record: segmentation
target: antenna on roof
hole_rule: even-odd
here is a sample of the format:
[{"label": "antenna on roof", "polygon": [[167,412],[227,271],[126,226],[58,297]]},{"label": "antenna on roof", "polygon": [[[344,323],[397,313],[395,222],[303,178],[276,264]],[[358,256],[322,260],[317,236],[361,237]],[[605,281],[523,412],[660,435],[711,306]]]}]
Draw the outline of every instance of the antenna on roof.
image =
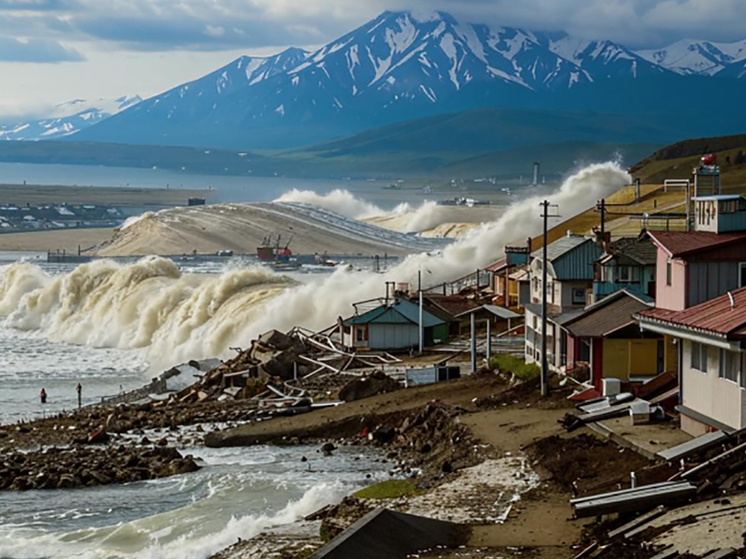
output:
[{"label": "antenna on roof", "polygon": [[733,295],[731,291],[729,291],[727,292],[730,302],[731,310],[734,310],[735,308],[735,300]]}]

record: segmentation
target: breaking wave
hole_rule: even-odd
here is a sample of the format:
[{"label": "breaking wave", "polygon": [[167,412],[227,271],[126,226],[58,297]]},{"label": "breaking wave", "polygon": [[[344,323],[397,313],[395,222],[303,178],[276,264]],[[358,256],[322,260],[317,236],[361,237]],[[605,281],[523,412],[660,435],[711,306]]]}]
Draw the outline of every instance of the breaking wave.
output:
[{"label": "breaking wave", "polygon": [[[107,559],[127,557],[131,559],[160,559],[166,557],[178,559],[205,559],[241,540],[248,540],[267,530],[292,524],[327,505],[338,503],[351,489],[343,482],[317,483],[311,487],[297,500],[291,501],[283,508],[274,513],[234,516],[217,532],[207,531],[199,526],[200,522],[207,523],[204,510],[189,510],[200,507],[201,500],[189,507],[127,523],[101,528],[85,529],[64,534],[27,534],[21,529],[0,534],[0,556],[29,558],[64,559],[75,557],[82,559]],[[184,525],[193,526],[190,531],[176,538],[169,538],[171,532]],[[192,516],[198,513],[204,516]]]},{"label": "breaking wave", "polygon": [[[146,258],[134,264],[120,265],[106,260],[82,265],[67,275],[50,276],[28,262],[7,267],[0,278],[0,317],[6,317],[6,324],[23,330],[36,330],[56,341],[120,348],[146,348],[152,366],[169,366],[188,359],[229,356],[231,346],[247,347],[251,339],[270,329],[287,330],[295,326],[322,329],[351,313],[351,303],[384,295],[386,281],[415,283],[419,269],[426,285],[436,285],[462,276],[499,259],[506,244],[520,242],[540,232],[540,197],[534,197],[514,204],[496,221],[470,231],[464,238],[435,254],[415,254],[383,275],[340,268],[320,282],[298,285],[283,276],[258,267],[229,271],[217,276],[183,275],[173,262],[160,258]],[[567,218],[585,210],[595,202],[631,182],[631,177],[614,162],[589,166],[570,177],[549,198]]]},{"label": "breaking wave", "polygon": [[434,228],[443,223],[446,218],[444,208],[431,201],[424,201],[420,206],[414,206],[408,203],[401,203],[390,211],[385,210],[376,205],[359,198],[347,190],[337,189],[325,194],[320,194],[313,191],[293,189],[274,201],[278,203],[298,203],[311,205],[329,210],[351,219],[362,220],[372,220],[380,226],[408,233],[426,231]]}]

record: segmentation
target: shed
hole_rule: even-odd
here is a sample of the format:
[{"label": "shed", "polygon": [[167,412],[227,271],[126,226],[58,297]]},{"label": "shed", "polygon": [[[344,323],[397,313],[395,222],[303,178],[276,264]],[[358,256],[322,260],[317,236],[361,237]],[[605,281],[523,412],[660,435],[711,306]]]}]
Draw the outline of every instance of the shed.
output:
[{"label": "shed", "polygon": [[[404,298],[398,298],[395,300],[384,302],[373,309],[343,321],[345,332],[345,346],[360,349],[393,351],[411,348],[419,345],[419,306]],[[445,320],[423,309],[424,346],[431,346],[448,342],[448,325]]]},{"label": "shed", "polygon": [[508,309],[493,305],[486,304],[475,308],[457,315],[457,318],[461,320],[461,328],[470,328],[470,324],[471,316],[474,315],[478,324],[484,324],[488,322],[492,333],[497,334],[505,332],[523,323],[523,316]]},{"label": "shed", "polygon": [[623,290],[612,294],[565,323],[563,327],[568,333],[568,363],[572,369],[580,362],[585,362],[588,357],[594,387],[600,389],[603,378],[615,378],[626,382],[647,379],[663,372],[662,337],[641,332],[634,315],[644,310],[649,310],[653,303],[651,299],[642,297]]}]

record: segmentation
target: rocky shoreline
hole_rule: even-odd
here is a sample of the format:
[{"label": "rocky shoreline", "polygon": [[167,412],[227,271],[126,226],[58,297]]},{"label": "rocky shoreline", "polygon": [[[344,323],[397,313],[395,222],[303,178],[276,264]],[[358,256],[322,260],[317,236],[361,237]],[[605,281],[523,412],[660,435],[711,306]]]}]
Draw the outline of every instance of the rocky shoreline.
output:
[{"label": "rocky shoreline", "polygon": [[51,448],[27,453],[15,452],[4,456],[0,465],[0,490],[28,490],[67,489],[136,482],[189,473],[199,470],[199,466],[192,456],[182,456],[176,449],[169,447],[135,448],[118,445],[100,448],[77,446],[66,448]]}]

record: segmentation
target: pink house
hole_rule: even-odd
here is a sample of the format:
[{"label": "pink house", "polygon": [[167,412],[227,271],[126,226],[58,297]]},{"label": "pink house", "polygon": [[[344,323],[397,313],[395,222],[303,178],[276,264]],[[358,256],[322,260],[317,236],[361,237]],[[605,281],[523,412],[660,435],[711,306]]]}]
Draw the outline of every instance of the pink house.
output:
[{"label": "pink house", "polygon": [[693,231],[695,232],[648,232],[650,237],[658,249],[656,275],[656,308],[680,311],[746,285],[746,232],[720,234],[711,232]]}]

